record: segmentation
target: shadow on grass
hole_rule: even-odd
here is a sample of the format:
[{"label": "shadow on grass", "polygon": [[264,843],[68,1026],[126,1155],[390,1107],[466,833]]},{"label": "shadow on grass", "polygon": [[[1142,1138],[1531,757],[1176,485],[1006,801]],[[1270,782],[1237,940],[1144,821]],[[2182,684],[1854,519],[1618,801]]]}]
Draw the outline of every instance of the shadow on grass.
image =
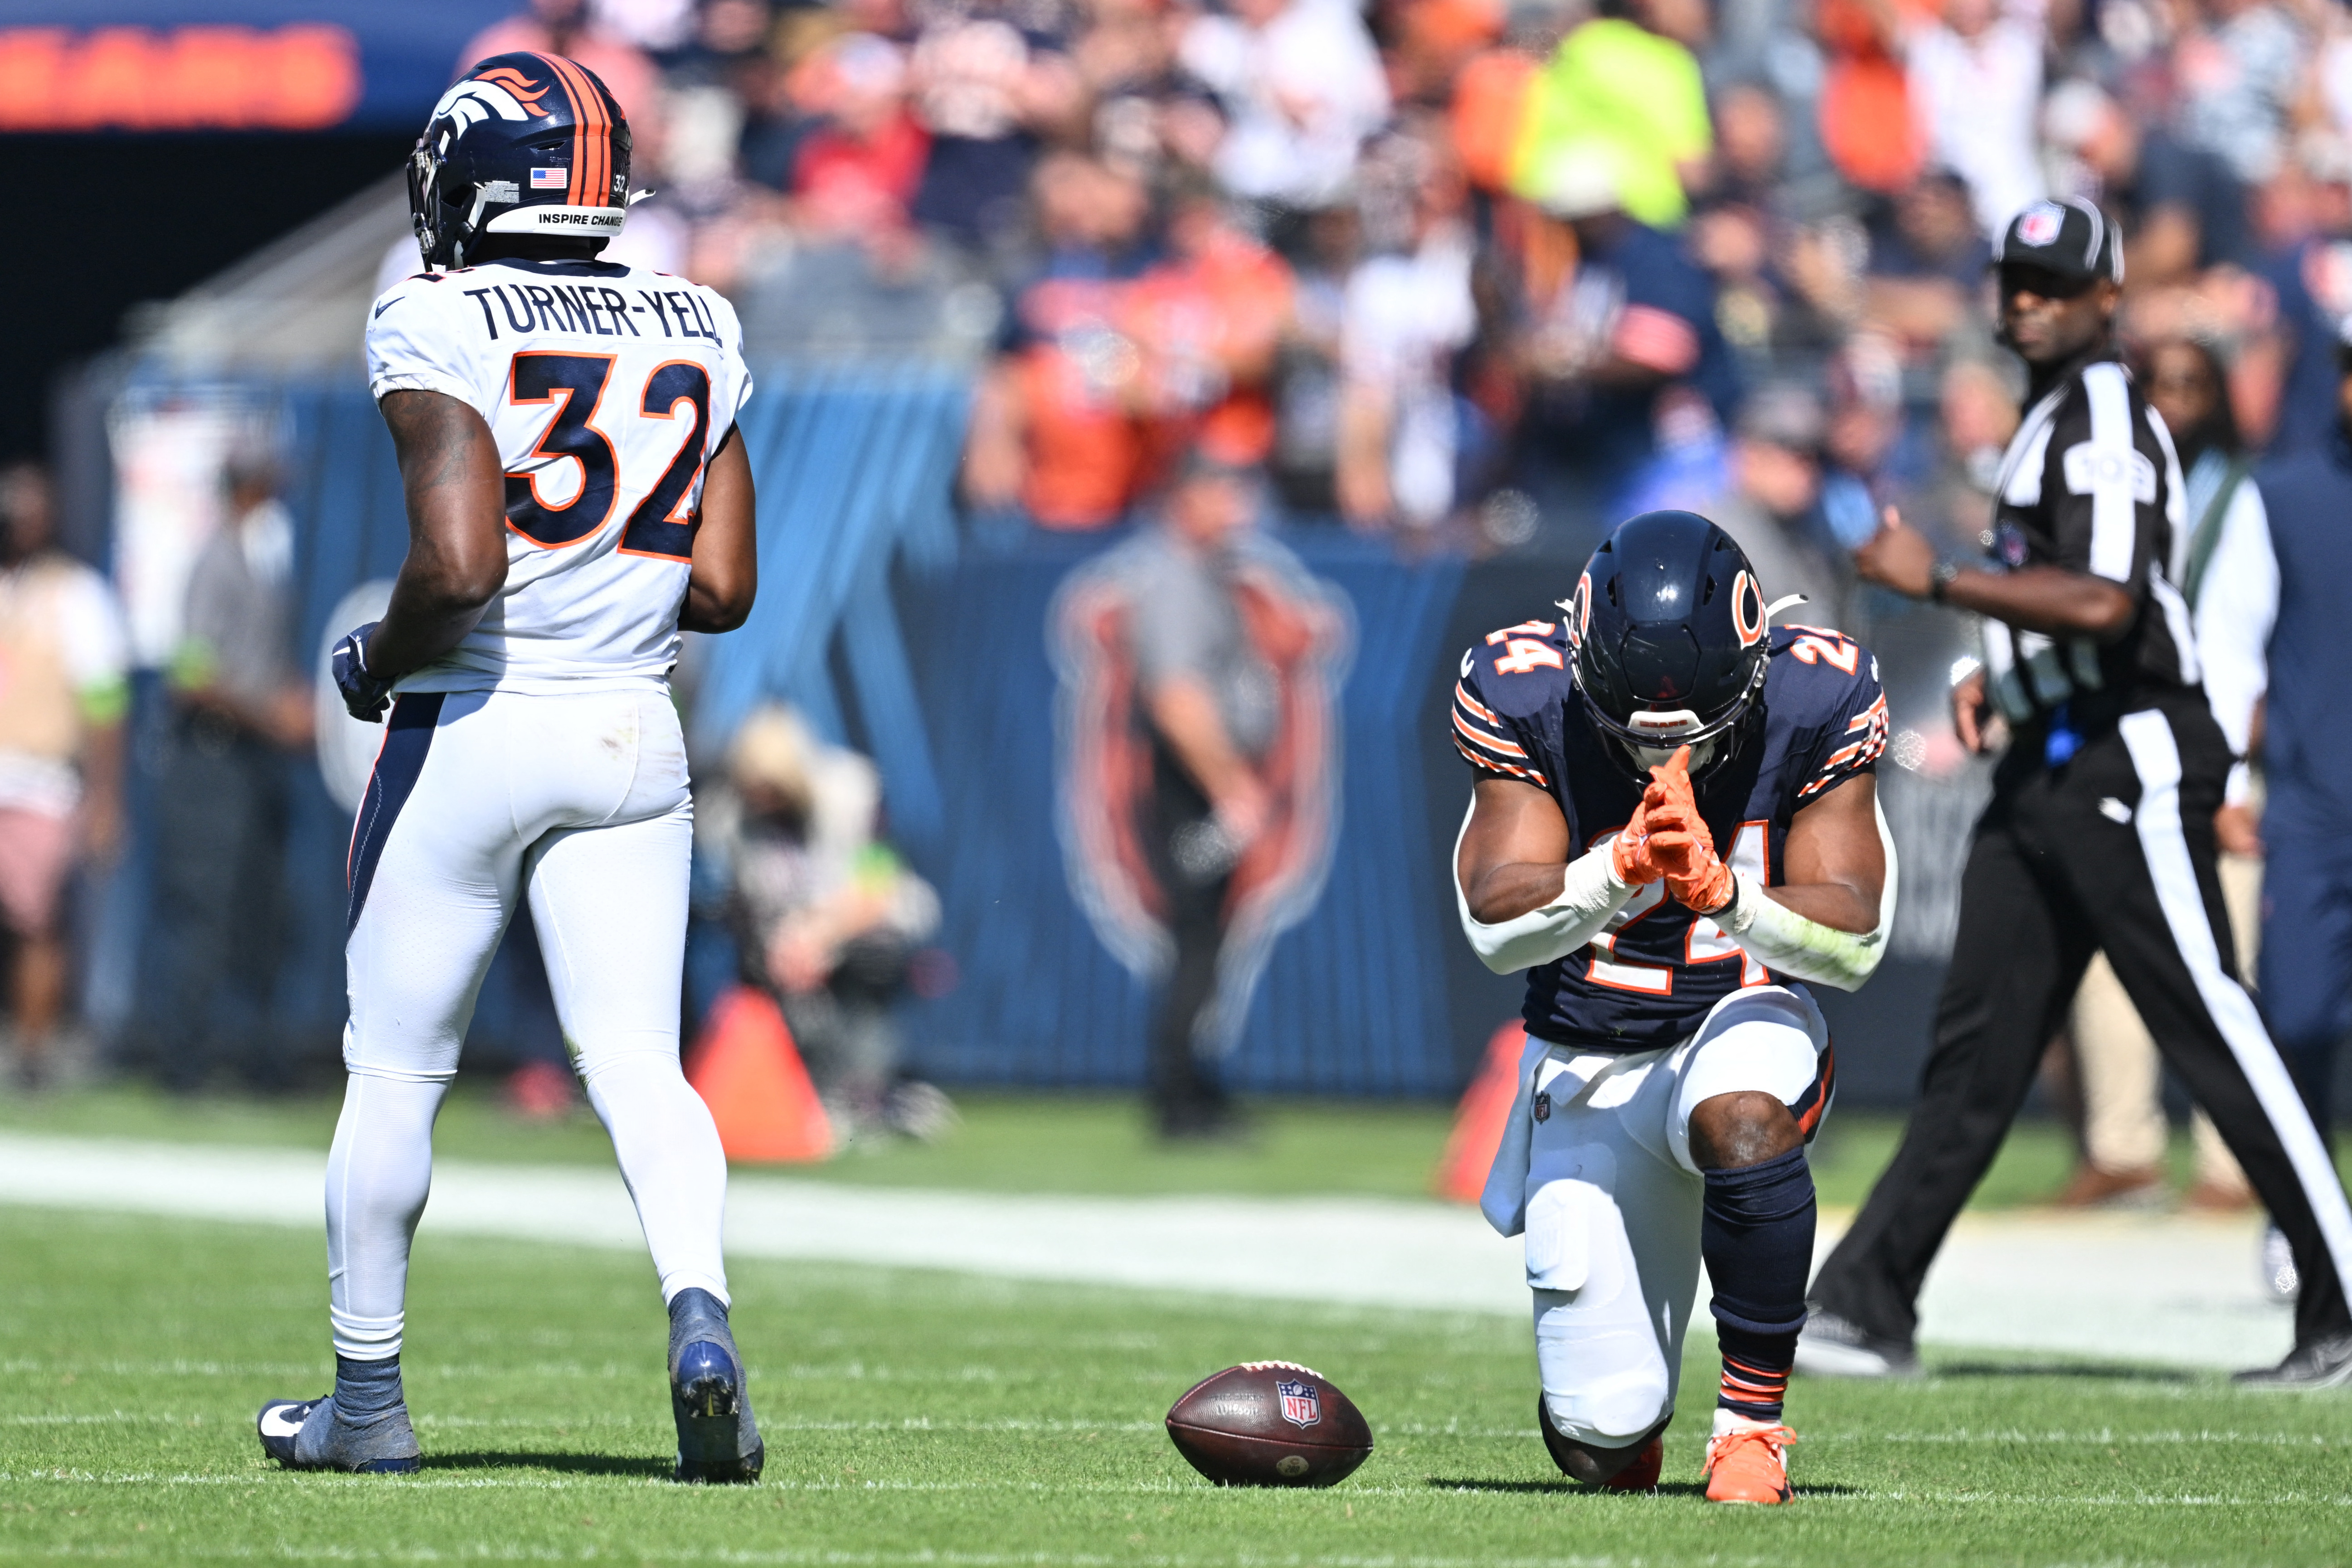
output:
[{"label": "shadow on grass", "polygon": [[[1660,1482],[1652,1494],[1613,1492],[1604,1488],[1589,1487],[1569,1480],[1534,1480],[1427,1477],[1424,1483],[1433,1489],[1511,1494],[1559,1494],[1612,1498],[1653,1495],[1705,1498],[1705,1483],[1696,1481]],[[1856,1494],[1861,1489],[1835,1484],[1809,1484],[1797,1489],[1798,1496],[1814,1495],[1830,1496]]]},{"label": "shadow on grass", "polygon": [[2020,1378],[2083,1378],[2184,1384],[2202,1381],[2204,1374],[2183,1369],[2140,1364],[2086,1362],[2012,1362],[1972,1361],[1931,1363],[1927,1370],[1931,1377],[1958,1379]]},{"label": "shadow on grass", "polygon": [[675,1469],[674,1460],[664,1458],[572,1453],[562,1454],[530,1452],[467,1452],[430,1455],[425,1458],[422,1468],[426,1471],[533,1468],[569,1474],[669,1479]]}]

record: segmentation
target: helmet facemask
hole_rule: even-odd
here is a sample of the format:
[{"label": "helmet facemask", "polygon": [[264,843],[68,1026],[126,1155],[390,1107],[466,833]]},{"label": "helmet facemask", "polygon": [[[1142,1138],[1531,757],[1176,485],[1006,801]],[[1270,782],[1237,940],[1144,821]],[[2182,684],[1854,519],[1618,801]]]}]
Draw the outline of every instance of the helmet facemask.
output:
[{"label": "helmet facemask", "polygon": [[409,159],[406,172],[413,227],[426,270],[436,270],[454,265],[448,247],[450,219],[442,210],[441,180],[446,165],[432,145],[429,127],[426,134],[420,137]]},{"label": "helmet facemask", "polygon": [[1720,771],[1738,752],[1759,705],[1769,661],[1769,616],[1753,572],[1733,541],[1696,513],[1659,512],[1631,519],[1598,548],[1563,609],[1571,652],[1570,675],[1586,717],[1613,763],[1637,784],[1647,784],[1650,771],[1687,745],[1694,781]]},{"label": "helmet facemask", "polygon": [[1758,701],[1769,669],[1759,659],[1747,688],[1732,704],[1708,720],[1689,710],[1638,709],[1622,723],[1605,711],[1587,689],[1581,669],[1571,660],[1572,675],[1589,721],[1607,743],[1603,748],[1637,784],[1647,784],[1652,768],[1665,764],[1684,745],[1692,749],[1687,771],[1695,783],[1701,782],[1737,756],[1748,726],[1745,721],[1759,710]]}]

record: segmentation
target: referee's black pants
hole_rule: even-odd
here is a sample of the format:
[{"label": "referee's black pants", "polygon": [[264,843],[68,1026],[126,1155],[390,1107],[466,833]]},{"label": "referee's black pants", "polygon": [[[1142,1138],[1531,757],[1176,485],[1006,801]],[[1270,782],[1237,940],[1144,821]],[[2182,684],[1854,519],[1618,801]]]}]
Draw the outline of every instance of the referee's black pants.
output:
[{"label": "referee's black pants", "polygon": [[1153,1027],[1148,1070],[1149,1095],[1161,1132],[1177,1135],[1213,1131],[1231,1113],[1231,1104],[1214,1058],[1202,1052],[1201,1023],[1214,1003],[1234,858],[1214,822],[1213,806],[1167,743],[1155,737],[1153,791],[1141,837],[1164,900],[1173,960]]},{"label": "referee's black pants", "polygon": [[2055,770],[2043,764],[2042,734],[2023,733],[1997,774],[1994,798],[1978,826],[1963,879],[1958,930],[1920,1094],[1895,1156],[1809,1292],[1812,1302],[1885,1339],[1914,1339],[1918,1289],[1951,1225],[1990,1163],[2032,1082],[2039,1060],[2095,952],[2104,951],[2168,1062],[2209,1115],[2294,1249],[2303,1283],[2296,1315],[2297,1344],[2351,1330],[2345,1268],[2352,1259],[2352,1209],[2289,1073],[2235,973],[2211,824],[2231,763],[2226,743],[2200,697],[2191,691],[2128,714]]}]

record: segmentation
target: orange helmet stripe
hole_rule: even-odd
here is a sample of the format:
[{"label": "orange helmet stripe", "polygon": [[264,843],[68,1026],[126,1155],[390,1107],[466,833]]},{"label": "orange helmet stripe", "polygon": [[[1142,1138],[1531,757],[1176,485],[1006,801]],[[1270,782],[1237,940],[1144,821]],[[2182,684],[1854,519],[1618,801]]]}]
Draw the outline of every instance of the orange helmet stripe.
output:
[{"label": "orange helmet stripe", "polygon": [[540,55],[562,88],[572,108],[574,125],[572,140],[569,181],[565,201],[567,205],[580,205],[580,195],[587,154],[584,141],[586,112],[577,78],[566,69],[567,61],[552,55]]},{"label": "orange helmet stripe", "polygon": [[575,123],[568,200],[573,205],[608,205],[611,179],[611,117],[593,80],[575,62],[560,57],[542,56],[551,65],[573,102]]},{"label": "orange helmet stripe", "polygon": [[586,73],[568,59],[563,68],[579,79],[579,95],[583,107],[582,135],[587,155],[585,170],[578,175],[579,196],[575,199],[587,205],[602,205],[609,196],[611,121],[601,94]]}]

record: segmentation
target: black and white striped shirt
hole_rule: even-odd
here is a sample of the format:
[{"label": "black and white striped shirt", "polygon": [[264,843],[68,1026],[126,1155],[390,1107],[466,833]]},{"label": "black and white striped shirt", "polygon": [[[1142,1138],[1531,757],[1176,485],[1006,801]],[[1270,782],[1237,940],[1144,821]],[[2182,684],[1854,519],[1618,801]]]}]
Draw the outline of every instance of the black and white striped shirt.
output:
[{"label": "black and white striped shirt", "polygon": [[2201,677],[2189,608],[2168,574],[2175,538],[2185,529],[2182,474],[2168,434],[2122,365],[2101,351],[2066,369],[2028,411],[2004,456],[1994,521],[1993,570],[2054,564],[2107,578],[2131,592],[2138,611],[2124,636],[2103,646],[2087,637],[2053,637],[1988,619],[1984,626],[1986,665],[1994,700],[2013,721],[2028,721],[2064,707],[2076,728],[2100,727],[2160,691],[2196,688]]}]

